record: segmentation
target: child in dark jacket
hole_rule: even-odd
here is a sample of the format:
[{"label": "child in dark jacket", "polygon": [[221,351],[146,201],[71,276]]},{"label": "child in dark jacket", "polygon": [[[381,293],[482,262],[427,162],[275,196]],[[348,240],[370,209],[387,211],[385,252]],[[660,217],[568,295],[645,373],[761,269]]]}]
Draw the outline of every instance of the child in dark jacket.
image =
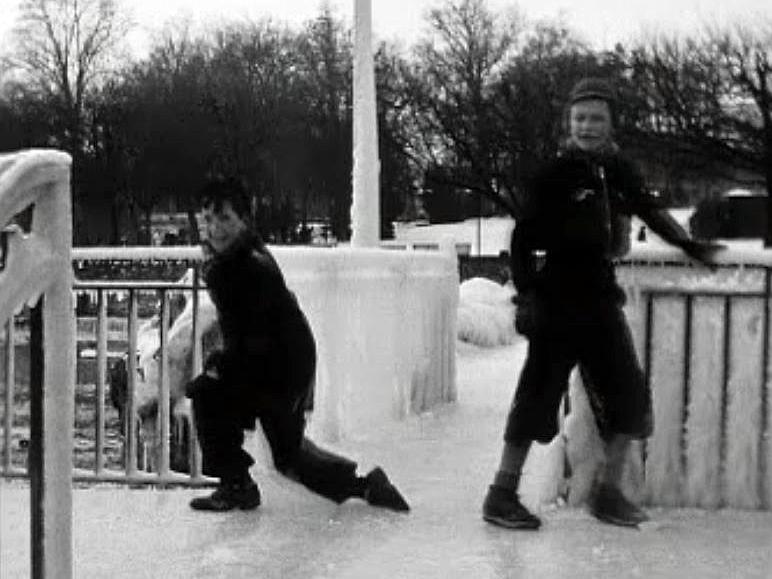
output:
[{"label": "child in dark jacket", "polygon": [[257,418],[268,441],[277,471],[338,504],[352,497],[364,499],[370,504],[398,511],[409,511],[409,506],[381,468],[377,467],[365,476],[356,476],[356,463],[318,447],[304,435],[306,413],[313,406],[313,388],[316,366],[316,348],[311,328],[293,293],[288,289],[278,264],[250,224],[248,199],[243,188],[237,180],[211,181],[203,190],[203,213],[206,230],[204,276],[210,296],[217,310],[224,346],[207,359],[203,373],[190,383],[187,394],[192,399],[194,416],[202,452],[204,474],[220,478],[220,484],[211,495],[193,499],[190,506],[197,510],[226,511],[234,508],[253,509],[261,503],[259,488],[248,473],[254,459],[243,449],[244,429],[253,429]]},{"label": "child in dark jacket", "polygon": [[642,178],[632,164],[621,156],[611,134],[615,97],[610,85],[602,79],[584,79],[573,88],[568,106],[569,139],[562,153],[538,172],[528,192],[522,218],[518,220],[513,234],[511,254],[513,279],[519,294],[515,327],[529,339],[528,353],[507,421],[501,463],[483,505],[483,518],[492,524],[515,529],[537,529],[542,522],[520,502],[517,492],[522,468],[533,440],[546,443],[556,435],[558,408],[573,367],[580,365],[605,445],[606,463],[599,473],[589,504],[591,512],[604,522],[632,527],[647,519],[646,513],[627,499],[619,489],[623,465],[632,440],[649,437],[653,428],[650,389],[645,381],[622,308],[625,294],[617,283],[612,260],[626,252],[629,245],[629,218],[637,214],[649,228],[702,263],[709,263],[718,246],[694,240],[667,213],[656,198],[646,192]]}]

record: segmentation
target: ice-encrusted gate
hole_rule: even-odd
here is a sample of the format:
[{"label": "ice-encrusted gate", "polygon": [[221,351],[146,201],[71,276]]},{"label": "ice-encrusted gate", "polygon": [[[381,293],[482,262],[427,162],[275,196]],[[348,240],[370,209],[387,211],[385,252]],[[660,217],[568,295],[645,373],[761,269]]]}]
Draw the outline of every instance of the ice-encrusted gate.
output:
[{"label": "ice-encrusted gate", "polygon": [[[31,320],[33,341],[30,389],[30,447],[28,461],[31,496],[31,574],[33,578],[55,577],[65,579],[72,577],[72,529],[71,456],[74,382],[74,319],[72,305],[70,174],[71,158],[64,153],[48,150],[30,150],[12,154],[0,155],[0,223],[3,227],[3,261],[0,273],[0,319],[7,320],[24,304],[35,304]],[[31,219],[28,232],[12,223],[24,211]],[[13,382],[12,354],[6,366],[6,384]],[[6,439],[8,434],[10,413],[6,411]],[[13,336],[13,323],[8,324],[8,337]]]},{"label": "ice-encrusted gate", "polygon": [[[332,441],[455,399],[455,326],[458,284],[457,264],[453,247],[424,250],[299,248],[275,247],[275,253],[311,322],[318,343],[317,404],[309,429],[313,436],[324,441]],[[212,484],[201,475],[193,426],[180,390],[187,378],[201,367],[201,338],[212,318],[211,306],[197,274],[182,280],[74,280],[75,294],[89,293],[94,306],[90,319],[79,318],[79,333],[89,327],[89,347],[78,347],[80,365],[87,361],[92,367],[94,408],[83,412],[93,412],[93,456],[88,467],[74,468],[74,480],[147,484]],[[76,273],[86,264],[136,270],[158,269],[165,264],[190,273],[196,272],[202,258],[198,247],[131,248],[73,248],[72,255]],[[105,460],[106,420],[112,409],[107,401],[111,385],[107,384],[108,359],[114,362],[116,353],[126,361],[125,416],[137,416],[142,409],[152,408],[152,416],[144,415],[144,429],[137,420],[125,420],[120,438],[122,458],[108,465]],[[163,322],[151,324],[137,316],[141,295],[154,297],[161,307],[152,313]],[[171,324],[170,296],[187,295],[186,310]],[[179,469],[179,433],[194,436],[184,444],[188,463]],[[26,469],[21,464],[4,464],[3,475],[26,477]],[[107,315],[107,301],[120,294],[124,313]],[[187,343],[183,355],[188,359],[180,370],[180,342]],[[6,457],[10,456],[11,435],[5,434]],[[14,356],[12,347],[6,351],[11,366]],[[115,352],[115,341],[121,341],[123,350]],[[140,465],[152,462],[152,473]],[[149,375],[143,361],[153,364]],[[79,448],[81,458],[89,449]],[[126,355],[136,351],[139,357]]]},{"label": "ice-encrusted gate", "polygon": [[[764,249],[727,249],[721,253],[715,271],[690,264],[677,249],[639,246],[618,267],[619,278],[628,296],[627,312],[643,368],[653,395],[654,433],[631,458],[627,493],[651,505],[712,508],[724,507],[769,510],[772,502],[772,460],[770,390],[770,290],[772,275],[772,251]],[[599,451],[587,452],[593,446],[600,447],[585,399],[572,390],[576,415],[566,420],[569,455],[583,457],[574,467],[573,488],[588,490],[593,469],[589,463],[599,460]]]}]

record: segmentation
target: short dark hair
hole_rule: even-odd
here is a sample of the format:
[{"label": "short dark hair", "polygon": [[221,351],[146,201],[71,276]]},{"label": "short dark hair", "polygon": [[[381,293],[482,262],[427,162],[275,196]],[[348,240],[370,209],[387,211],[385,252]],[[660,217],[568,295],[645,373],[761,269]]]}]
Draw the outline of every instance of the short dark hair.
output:
[{"label": "short dark hair", "polygon": [[217,212],[221,211],[226,202],[230,204],[236,214],[241,218],[247,221],[251,221],[251,206],[250,199],[245,186],[241,180],[232,177],[222,178],[209,179],[201,189],[199,195],[202,207],[206,208],[210,207]]}]

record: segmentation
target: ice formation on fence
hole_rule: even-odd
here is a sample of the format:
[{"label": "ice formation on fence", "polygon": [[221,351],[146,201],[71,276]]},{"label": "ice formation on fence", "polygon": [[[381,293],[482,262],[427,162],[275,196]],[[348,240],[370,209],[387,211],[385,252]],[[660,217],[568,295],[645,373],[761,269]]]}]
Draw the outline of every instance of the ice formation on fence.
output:
[{"label": "ice formation on fence", "polygon": [[70,264],[71,233],[70,176],[71,159],[66,153],[49,150],[29,150],[0,156],[0,226],[4,228],[21,212],[32,207],[31,229],[27,234],[16,228],[3,250],[4,263],[0,275],[0,319],[7,321],[24,302],[35,303],[40,295],[44,296],[42,319],[43,327],[43,362],[42,391],[32,395],[40,398],[41,431],[34,436],[33,443],[40,445],[41,453],[31,456],[30,471],[34,481],[31,518],[32,536],[37,548],[33,561],[36,575],[53,576],[52,568],[64,579],[72,576],[71,462],[75,363],[74,341],[75,329],[72,301],[72,272]]},{"label": "ice formation on fence", "polygon": [[[458,275],[455,255],[445,251],[399,251],[378,249],[322,248],[291,248],[275,247],[274,253],[310,322],[317,342],[318,356],[315,409],[309,428],[312,435],[322,440],[335,440],[342,436],[363,436],[374,427],[455,399],[455,345],[458,292]],[[169,330],[169,356],[180,360],[170,364],[170,392],[179,398],[189,373],[192,300],[188,299],[185,309]],[[156,391],[158,332],[150,326],[141,340],[140,367],[145,377],[137,385],[138,402]],[[199,307],[204,335],[216,316],[203,290]],[[80,259],[117,258],[121,251],[76,250]],[[143,253],[133,250],[134,257],[162,256],[165,252],[146,249]],[[176,256],[187,259],[201,257],[196,250],[184,254]]]}]

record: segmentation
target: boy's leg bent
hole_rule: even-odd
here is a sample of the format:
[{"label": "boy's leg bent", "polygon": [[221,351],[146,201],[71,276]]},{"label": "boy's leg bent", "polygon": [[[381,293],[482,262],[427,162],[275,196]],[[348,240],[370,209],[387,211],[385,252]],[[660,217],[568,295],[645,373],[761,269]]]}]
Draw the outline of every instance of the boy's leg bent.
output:
[{"label": "boy's leg bent", "polygon": [[323,449],[304,436],[305,420],[302,412],[292,413],[288,408],[287,412],[274,411],[260,415],[260,422],[271,449],[275,466],[281,473],[305,486],[318,494],[339,504],[352,496],[357,496],[361,484],[356,474],[357,464],[351,460]]},{"label": "boy's leg bent", "polygon": [[205,475],[217,477],[223,480],[242,480],[254,460],[242,447],[244,440],[241,412],[243,405],[239,403],[234,393],[230,392],[217,380],[213,380],[210,386],[197,389],[191,396],[195,423],[202,452],[202,470]]}]

